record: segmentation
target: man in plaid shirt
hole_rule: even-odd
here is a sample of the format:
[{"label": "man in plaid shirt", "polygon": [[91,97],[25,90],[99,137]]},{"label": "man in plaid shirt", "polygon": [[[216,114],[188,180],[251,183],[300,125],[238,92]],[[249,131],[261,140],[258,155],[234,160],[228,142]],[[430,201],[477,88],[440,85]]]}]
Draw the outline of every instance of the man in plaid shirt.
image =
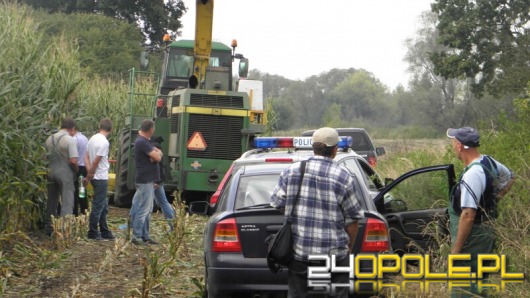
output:
[{"label": "man in plaid shirt", "polygon": [[[357,198],[359,186],[347,170],[339,166],[333,159],[337,152],[337,145],[340,140],[336,129],[325,127],[317,130],[313,135],[313,144],[314,156],[308,160],[305,171],[298,200],[293,213],[292,225],[294,252],[293,260],[288,267],[289,297],[308,297],[307,276],[308,256],[314,254],[324,254],[337,256],[337,266],[348,266],[349,262],[348,256],[352,251],[358,228],[358,220],[364,217]],[[301,175],[300,170],[300,163],[296,163],[283,171],[271,197],[271,205],[283,212],[286,216],[290,214],[294,199],[297,193]],[[348,274],[332,274],[332,283],[348,283]],[[348,297],[348,287],[337,288],[337,297]]]}]

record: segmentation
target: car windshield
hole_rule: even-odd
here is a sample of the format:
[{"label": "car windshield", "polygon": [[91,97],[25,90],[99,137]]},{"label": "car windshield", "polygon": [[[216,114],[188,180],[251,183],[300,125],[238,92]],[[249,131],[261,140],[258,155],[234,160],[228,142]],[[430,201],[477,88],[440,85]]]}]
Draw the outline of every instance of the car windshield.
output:
[{"label": "car windshield", "polygon": [[242,176],[239,182],[236,200],[235,209],[239,209],[252,206],[266,204],[270,202],[270,197],[274,189],[278,182],[280,173],[275,174]]}]

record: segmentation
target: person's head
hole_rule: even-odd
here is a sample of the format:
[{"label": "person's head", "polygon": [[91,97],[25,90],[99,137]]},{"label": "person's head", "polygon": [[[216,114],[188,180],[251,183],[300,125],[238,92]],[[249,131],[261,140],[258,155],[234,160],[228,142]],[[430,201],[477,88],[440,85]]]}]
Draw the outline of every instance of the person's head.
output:
[{"label": "person's head", "polygon": [[153,121],[149,119],[145,119],[147,120],[143,120],[140,127],[140,131],[148,137],[151,137],[154,133],[155,125],[154,121]]},{"label": "person's head", "polygon": [[446,133],[449,138],[451,138],[453,149],[455,153],[459,159],[463,159],[463,156],[467,154],[476,154],[480,145],[480,136],[478,132],[475,128],[467,127],[463,127],[461,128],[449,128]]},{"label": "person's head", "polygon": [[76,126],[75,120],[72,119],[72,118],[66,117],[68,118],[64,118],[61,123],[61,129],[63,129],[67,130],[70,136],[74,136],[76,132],[75,128]]},{"label": "person's head", "polygon": [[313,150],[315,155],[326,156],[324,157],[334,158],[337,152],[337,145],[340,139],[336,130],[332,128],[328,127],[324,127],[315,131],[312,138],[313,142]]},{"label": "person's head", "polygon": [[99,123],[99,129],[104,131],[107,132],[111,132],[113,124],[111,120],[108,118],[103,118],[105,119],[101,119]]}]

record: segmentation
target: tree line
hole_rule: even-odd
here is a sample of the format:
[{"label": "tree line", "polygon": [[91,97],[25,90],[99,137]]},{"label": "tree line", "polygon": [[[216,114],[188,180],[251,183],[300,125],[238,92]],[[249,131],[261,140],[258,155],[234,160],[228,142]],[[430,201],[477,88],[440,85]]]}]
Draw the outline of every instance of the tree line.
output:
[{"label": "tree line", "polygon": [[[323,73],[313,75],[302,81],[293,81],[281,76],[264,73],[255,68],[249,78],[262,80],[269,110],[272,130],[293,130],[323,126],[363,126],[377,131],[398,133],[406,129],[413,136],[435,136],[449,126],[477,125],[482,119],[494,119],[501,113],[510,116],[513,110],[512,100],[523,94],[530,78],[530,41],[529,2],[521,0],[502,1],[436,0],[421,17],[421,25],[415,36],[405,41],[408,49],[405,58],[412,76],[407,86],[385,86],[367,69],[332,69]],[[140,53],[148,48],[151,53],[150,71],[159,72],[162,58],[162,35],[171,31],[178,37],[182,28],[180,19],[187,9],[181,0],[158,1],[24,0],[20,1],[37,9],[36,17],[41,27],[48,36],[65,36],[77,46],[79,60],[87,75],[120,79],[126,79],[128,69],[139,66]]]}]

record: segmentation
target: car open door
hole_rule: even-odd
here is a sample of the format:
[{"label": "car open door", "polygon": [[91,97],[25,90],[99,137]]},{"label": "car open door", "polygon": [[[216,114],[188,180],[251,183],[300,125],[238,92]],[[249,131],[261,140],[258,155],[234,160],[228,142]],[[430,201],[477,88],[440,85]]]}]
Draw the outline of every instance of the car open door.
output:
[{"label": "car open door", "polygon": [[447,208],[449,204],[449,196],[456,182],[453,164],[433,166],[417,169],[409,172],[394,180],[391,184],[387,186],[375,197],[374,202],[378,210],[387,220],[390,228],[391,246],[396,253],[428,253],[430,249],[436,249],[439,243],[448,243],[448,217]]}]

